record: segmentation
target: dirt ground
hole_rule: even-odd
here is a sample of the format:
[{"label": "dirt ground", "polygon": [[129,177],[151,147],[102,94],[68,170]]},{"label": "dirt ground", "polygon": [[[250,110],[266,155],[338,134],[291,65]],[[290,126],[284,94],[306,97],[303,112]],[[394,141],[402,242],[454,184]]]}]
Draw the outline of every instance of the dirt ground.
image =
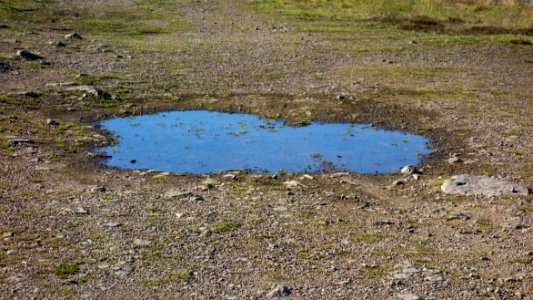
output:
[{"label": "dirt ground", "polygon": [[[14,1],[0,2],[0,62],[0,125],[0,299],[265,299],[277,286],[284,286],[289,299],[533,299],[533,196],[470,197],[445,195],[439,189],[445,179],[460,174],[496,176],[531,188],[533,184],[533,50],[531,35],[473,31],[463,35],[412,28],[399,28],[381,20],[349,21],[276,13],[257,8],[252,2],[234,0],[188,1],[138,1],[116,0],[103,3],[99,1]],[[203,109],[232,112],[247,112],[295,123],[315,121],[362,122],[430,137],[434,151],[422,161],[418,180],[407,174],[365,175],[337,173],[256,175],[237,172],[199,176],[106,168],[95,148],[115,141],[112,135],[98,129],[97,121],[108,117],[134,115],[172,109]],[[17,51],[24,49],[40,55],[45,60],[29,61],[17,57]],[[97,95],[63,84],[71,82],[98,87]],[[288,189],[283,182],[296,180],[305,185]],[[66,39],[65,34],[79,32],[84,39]]]}]

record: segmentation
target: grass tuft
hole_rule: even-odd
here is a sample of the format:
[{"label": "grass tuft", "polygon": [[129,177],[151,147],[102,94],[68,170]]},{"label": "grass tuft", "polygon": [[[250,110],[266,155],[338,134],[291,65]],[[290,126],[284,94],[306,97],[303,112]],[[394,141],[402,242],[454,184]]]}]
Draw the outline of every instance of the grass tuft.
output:
[{"label": "grass tuft", "polygon": [[241,223],[237,221],[224,218],[217,221],[211,226],[211,231],[214,233],[221,233],[228,232],[236,230],[241,227]]},{"label": "grass tuft", "polygon": [[58,276],[62,278],[65,278],[71,275],[72,275],[76,274],[79,270],[79,265],[75,264],[71,264],[61,263],[53,267],[53,273]]}]

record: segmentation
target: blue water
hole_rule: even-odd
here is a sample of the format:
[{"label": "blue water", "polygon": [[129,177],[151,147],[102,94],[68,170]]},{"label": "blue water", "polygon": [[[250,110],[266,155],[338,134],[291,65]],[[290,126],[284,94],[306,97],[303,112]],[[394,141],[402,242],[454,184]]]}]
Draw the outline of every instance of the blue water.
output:
[{"label": "blue water", "polygon": [[280,121],[260,118],[249,114],[233,114],[203,111],[175,111],[134,117],[109,119],[100,123],[103,128],[118,136],[118,144],[100,149],[112,157],[105,162],[108,166],[132,169],[135,168],[197,174],[239,169],[262,173],[274,173],[279,171],[298,172],[311,172],[337,170],[342,170],[359,173],[386,173],[396,170],[406,165],[414,165],[418,163],[421,155],[430,153],[427,139],[421,136],[372,128],[363,124],[325,124],[312,122],[309,126],[299,127],[286,126]]}]

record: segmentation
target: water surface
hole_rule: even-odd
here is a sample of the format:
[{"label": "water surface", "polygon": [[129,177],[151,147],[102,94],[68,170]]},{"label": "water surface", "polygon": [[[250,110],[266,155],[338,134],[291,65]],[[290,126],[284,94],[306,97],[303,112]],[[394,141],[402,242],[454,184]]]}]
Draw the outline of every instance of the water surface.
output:
[{"label": "water surface", "polygon": [[247,114],[233,114],[203,111],[174,111],[156,114],[106,120],[100,123],[103,128],[118,136],[118,144],[100,149],[112,157],[105,162],[111,167],[152,169],[182,173],[201,174],[235,169],[274,173],[279,171],[300,172],[313,172],[327,170],[342,170],[359,173],[388,173],[404,166],[418,164],[421,155],[430,153],[427,139],[421,136],[372,128],[364,124],[312,123],[308,126],[300,127],[290,127],[277,120],[263,119]]}]

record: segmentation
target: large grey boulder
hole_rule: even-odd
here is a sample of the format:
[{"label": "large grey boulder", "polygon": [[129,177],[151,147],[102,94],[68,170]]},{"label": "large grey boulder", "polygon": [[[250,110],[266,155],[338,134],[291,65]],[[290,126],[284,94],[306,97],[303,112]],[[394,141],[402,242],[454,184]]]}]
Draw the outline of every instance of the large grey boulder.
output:
[{"label": "large grey boulder", "polygon": [[482,195],[490,197],[505,195],[528,195],[529,191],[527,187],[514,184],[505,180],[484,176],[475,176],[464,174],[453,177],[445,181],[441,187],[442,191],[447,194],[472,196],[470,195]]}]

